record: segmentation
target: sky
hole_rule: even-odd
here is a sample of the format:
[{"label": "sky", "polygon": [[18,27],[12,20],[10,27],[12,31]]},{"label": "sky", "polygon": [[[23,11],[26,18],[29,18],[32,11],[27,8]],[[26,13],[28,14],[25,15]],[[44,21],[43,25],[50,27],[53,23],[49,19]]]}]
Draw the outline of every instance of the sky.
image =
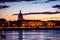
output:
[{"label": "sky", "polygon": [[[35,12],[56,12],[57,8],[52,8],[52,6],[56,5],[60,5],[60,1],[52,1],[47,3],[43,3],[48,0],[39,0],[35,1],[26,1],[16,2],[12,2],[0,3],[0,5],[7,5],[11,7],[0,9],[0,18],[4,18],[9,21],[10,20],[12,20],[13,21],[18,19],[18,16],[16,15],[12,15],[15,14],[19,13],[20,9],[22,12],[22,14],[26,13]],[[60,20],[60,14],[33,14],[35,15],[31,14],[33,15],[23,15],[24,20],[25,19],[26,20],[41,20],[45,21],[50,20]],[[36,4],[36,2],[37,2],[37,3]]]}]

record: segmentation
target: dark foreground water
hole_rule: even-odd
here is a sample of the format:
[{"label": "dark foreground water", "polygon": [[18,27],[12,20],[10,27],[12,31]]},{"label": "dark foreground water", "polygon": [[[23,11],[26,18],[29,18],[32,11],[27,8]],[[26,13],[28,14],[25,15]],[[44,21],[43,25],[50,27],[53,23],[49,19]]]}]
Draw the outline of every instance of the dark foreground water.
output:
[{"label": "dark foreground water", "polygon": [[[60,40],[60,30],[22,30],[24,31],[18,30],[7,30],[9,31],[5,31],[5,40],[22,40],[20,39],[25,40]],[[1,40],[1,36],[0,35],[0,40]],[[21,35],[21,33],[22,33],[22,34]]]}]

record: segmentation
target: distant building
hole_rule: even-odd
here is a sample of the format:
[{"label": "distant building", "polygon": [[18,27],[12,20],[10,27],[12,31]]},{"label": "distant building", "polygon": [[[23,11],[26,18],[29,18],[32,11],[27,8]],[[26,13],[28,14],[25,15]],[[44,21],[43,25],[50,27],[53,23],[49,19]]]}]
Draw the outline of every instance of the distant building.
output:
[{"label": "distant building", "polygon": [[1,18],[0,19],[0,25],[1,27],[5,26],[5,22],[8,20]]},{"label": "distant building", "polygon": [[0,22],[4,22],[8,20],[1,18],[0,17]]},{"label": "distant building", "polygon": [[[17,27],[30,28],[48,28],[55,27],[57,25],[55,24],[59,22],[52,20],[54,21],[49,20],[51,21],[47,21],[35,20],[25,20],[23,19],[23,15],[21,12],[21,9],[19,14],[15,14],[13,15],[18,15],[18,20],[16,21],[7,21],[4,19],[0,19],[0,27]],[[48,12],[43,12],[44,15],[46,13],[49,14],[47,13],[52,14],[53,13],[54,14],[57,12],[50,12],[52,13]],[[37,14],[35,13],[28,13],[31,14]],[[24,15],[28,15],[26,14],[24,14]],[[59,27],[60,25],[60,24],[58,25]],[[40,14],[39,12],[38,14]]]},{"label": "distant building", "polygon": [[21,9],[20,12],[18,16],[18,21],[21,20],[23,20],[23,16],[21,12]]}]

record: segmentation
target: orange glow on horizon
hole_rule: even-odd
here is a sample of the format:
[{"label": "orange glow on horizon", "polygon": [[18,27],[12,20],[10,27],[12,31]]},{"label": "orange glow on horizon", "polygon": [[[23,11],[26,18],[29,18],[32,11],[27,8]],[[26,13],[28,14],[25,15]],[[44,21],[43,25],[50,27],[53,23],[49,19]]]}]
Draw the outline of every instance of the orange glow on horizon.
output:
[{"label": "orange glow on horizon", "polygon": [[[56,14],[52,15],[53,14],[49,15],[42,14],[36,15],[38,14],[34,15],[23,15],[23,19],[28,20],[40,20],[44,21],[51,20],[60,20],[60,14]],[[8,21],[12,20],[10,21],[16,21],[18,18],[18,16],[14,15],[14,16],[2,15],[0,18],[4,18]]]}]

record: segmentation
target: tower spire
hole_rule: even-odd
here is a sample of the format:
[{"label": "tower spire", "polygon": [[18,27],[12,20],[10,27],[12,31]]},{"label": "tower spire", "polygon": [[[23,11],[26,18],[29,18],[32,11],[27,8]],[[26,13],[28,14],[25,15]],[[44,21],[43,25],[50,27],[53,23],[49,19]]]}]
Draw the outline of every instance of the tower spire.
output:
[{"label": "tower spire", "polygon": [[23,16],[21,10],[20,11],[20,12],[18,16],[18,20],[23,20]]},{"label": "tower spire", "polygon": [[21,11],[20,9],[20,13],[21,15]]}]

